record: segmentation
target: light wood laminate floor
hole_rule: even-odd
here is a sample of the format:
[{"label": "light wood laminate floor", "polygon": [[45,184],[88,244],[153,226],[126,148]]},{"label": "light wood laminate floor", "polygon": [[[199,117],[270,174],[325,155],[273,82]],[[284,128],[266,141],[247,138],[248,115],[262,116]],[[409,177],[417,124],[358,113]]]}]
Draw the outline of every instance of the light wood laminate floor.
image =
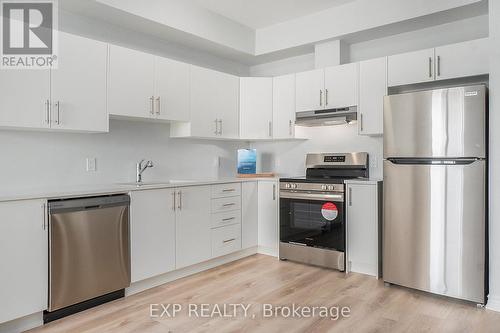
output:
[{"label": "light wood laminate floor", "polygon": [[[112,302],[60,320],[30,331],[34,333],[57,332],[285,332],[481,332],[500,332],[500,313],[477,308],[472,304],[435,296],[395,286],[385,287],[382,281],[365,275],[353,273],[348,275],[335,271],[283,261],[264,255],[255,255],[145,291],[127,298]],[[262,305],[267,303],[278,305],[302,305],[351,307],[350,317],[334,321],[329,318],[262,318]],[[208,303],[212,304],[237,303],[251,304],[248,317],[239,316],[235,319],[221,318],[189,318],[187,308],[189,303],[197,304]],[[152,304],[183,303],[183,310],[174,318],[150,318],[150,306]]]}]

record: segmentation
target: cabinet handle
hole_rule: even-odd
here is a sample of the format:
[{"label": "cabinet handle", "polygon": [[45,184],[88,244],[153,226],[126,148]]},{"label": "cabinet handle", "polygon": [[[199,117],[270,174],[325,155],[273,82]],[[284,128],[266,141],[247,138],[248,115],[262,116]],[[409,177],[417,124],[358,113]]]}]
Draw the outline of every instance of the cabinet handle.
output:
[{"label": "cabinet handle", "polygon": [[182,210],[182,192],[180,191],[178,191],[178,204],[177,208],[180,210]]},{"label": "cabinet handle", "polygon": [[292,130],[292,120],[289,120],[289,135],[292,136],[293,135]]},{"label": "cabinet handle", "polygon": [[228,203],[221,205],[224,207],[228,207],[233,206],[236,204],[234,203]]},{"label": "cabinet handle", "polygon": [[236,190],[233,188],[229,189],[223,189],[222,192],[233,192]]},{"label": "cabinet handle", "polygon": [[360,129],[362,133],[364,129],[363,122],[363,115],[364,114],[360,113]]},{"label": "cabinet handle", "polygon": [[148,99],[150,99],[150,114],[153,115],[154,115],[154,96],[152,96]]},{"label": "cabinet handle", "polygon": [[319,99],[320,103],[319,105],[322,106],[322,94],[323,94],[322,90],[319,91],[319,97],[320,95]]},{"label": "cabinet handle", "polygon": [[276,186],[277,185],[273,184],[273,199],[275,202],[276,198]]},{"label": "cabinet handle", "polygon": [[235,217],[231,217],[229,218],[225,218],[221,220],[224,222],[230,221],[235,219]]},{"label": "cabinet handle", "polygon": [[348,191],[349,197],[349,206],[352,206],[352,189],[353,188],[349,187],[349,193]]},{"label": "cabinet handle", "polygon": [[270,120],[268,123],[268,131],[269,137],[272,137],[272,123]]},{"label": "cabinet handle", "polygon": [[328,106],[328,89],[325,89],[325,105]]},{"label": "cabinet handle", "polygon": [[174,190],[172,193],[172,210],[175,211],[176,209],[176,194]]},{"label": "cabinet handle", "polygon": [[161,114],[161,100],[159,95],[156,99],[157,105],[157,107],[156,114],[159,115]]},{"label": "cabinet handle", "polygon": [[231,242],[235,240],[236,240],[236,238],[232,238],[230,239],[224,240],[223,242],[224,244],[227,243]]},{"label": "cabinet handle", "polygon": [[437,58],[437,76],[438,76],[442,75],[440,73],[440,67],[441,59],[439,55]]},{"label": "cabinet handle", "polygon": [[62,124],[61,123],[60,118],[60,101],[57,101],[55,104],[57,111],[57,119],[55,123],[58,125]]},{"label": "cabinet handle", "polygon": [[47,124],[50,124],[50,101],[48,98],[45,102],[46,112],[46,119],[45,119]]},{"label": "cabinet handle", "polygon": [[219,135],[222,135],[223,133],[223,120],[221,119],[219,119]]},{"label": "cabinet handle", "polygon": [[215,130],[214,134],[217,135],[219,134],[218,127],[218,120],[216,119],[214,120],[215,124]]},{"label": "cabinet handle", "polygon": [[46,226],[47,226],[46,222],[47,216],[47,207],[45,203],[44,202],[41,206],[42,208],[43,220],[42,229],[45,230],[46,230]]},{"label": "cabinet handle", "polygon": [[432,59],[433,58],[429,57],[429,77],[432,77]]}]

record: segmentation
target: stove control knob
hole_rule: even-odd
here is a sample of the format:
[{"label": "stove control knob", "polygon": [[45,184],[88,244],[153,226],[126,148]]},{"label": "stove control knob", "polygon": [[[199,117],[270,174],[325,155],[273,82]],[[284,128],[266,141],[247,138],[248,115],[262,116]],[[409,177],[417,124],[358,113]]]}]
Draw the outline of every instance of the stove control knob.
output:
[{"label": "stove control knob", "polygon": [[292,186],[291,185],[290,183],[286,183],[285,186],[286,189],[288,189]]},{"label": "stove control knob", "polygon": [[297,188],[297,184],[292,184],[292,188],[295,189]]},{"label": "stove control knob", "polygon": [[334,185],[328,185],[328,190],[330,191],[334,190]]},{"label": "stove control knob", "polygon": [[326,191],[327,189],[327,185],[323,184],[322,186],[321,184],[321,190],[322,190]]}]

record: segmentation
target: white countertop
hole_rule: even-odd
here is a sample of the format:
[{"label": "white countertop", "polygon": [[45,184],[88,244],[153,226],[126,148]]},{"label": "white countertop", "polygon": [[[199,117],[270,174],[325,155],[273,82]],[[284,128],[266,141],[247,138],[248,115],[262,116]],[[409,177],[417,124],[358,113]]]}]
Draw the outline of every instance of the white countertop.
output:
[{"label": "white countertop", "polygon": [[127,193],[133,191],[167,188],[191,186],[207,185],[240,182],[265,181],[278,181],[280,178],[222,178],[218,179],[184,180],[153,181],[149,184],[145,185],[139,187],[135,185],[125,183],[76,185],[66,186],[60,186],[52,188],[48,187],[14,190],[4,190],[0,189],[0,202],[9,201],[35,199],[56,199],[74,197],[79,197],[110,194]]}]

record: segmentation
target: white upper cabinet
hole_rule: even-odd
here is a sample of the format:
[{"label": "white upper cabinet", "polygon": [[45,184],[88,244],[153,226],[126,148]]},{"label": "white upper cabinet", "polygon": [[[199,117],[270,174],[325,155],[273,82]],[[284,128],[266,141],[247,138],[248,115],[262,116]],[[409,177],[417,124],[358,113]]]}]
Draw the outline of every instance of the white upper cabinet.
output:
[{"label": "white upper cabinet", "polygon": [[171,129],[171,135],[176,137],[228,138],[231,139],[239,137],[239,77],[232,75],[196,66],[191,66],[190,75],[190,123],[184,123],[172,124]]},{"label": "white upper cabinet", "polygon": [[240,138],[245,139],[268,139],[273,137],[273,79],[262,77],[242,77],[240,80]]},{"label": "white upper cabinet", "polygon": [[295,136],[295,74],[290,74],[288,75],[279,76],[273,78],[273,125],[273,138],[279,139],[294,138]]},{"label": "white upper cabinet", "polygon": [[435,49],[436,61],[436,79],[449,79],[459,77],[463,77],[486,74],[489,74],[489,51],[488,38],[484,38],[465,42],[438,47]]},{"label": "white upper cabinet", "polygon": [[190,117],[189,110],[189,92],[190,86],[189,73],[190,69],[188,64],[161,57],[155,57],[155,77],[154,81],[155,91],[155,114],[158,119],[177,121],[189,121]]},{"label": "white upper cabinet", "polygon": [[175,210],[174,201],[175,189],[160,189],[154,190],[132,191],[131,196],[130,221],[131,278],[132,282],[138,281],[168,272],[175,269]]},{"label": "white upper cabinet", "polygon": [[325,68],[325,76],[324,101],[324,109],[341,108],[352,106],[356,106],[358,103],[358,63],[351,63],[347,64]]},{"label": "white upper cabinet", "polygon": [[1,93],[0,102],[0,127],[6,127],[29,128],[50,128],[50,70],[2,70],[0,77],[0,89]]},{"label": "white upper cabinet", "polygon": [[48,300],[48,234],[46,200],[26,200],[22,201],[0,202],[0,259],[2,272],[0,276],[0,306],[2,310],[0,314],[0,323],[43,311],[47,308]]},{"label": "white upper cabinet", "polygon": [[110,114],[120,116],[146,118],[155,116],[154,107],[155,103],[154,96],[154,68],[155,58],[153,55],[113,45],[109,45],[109,68],[108,105]]},{"label": "white upper cabinet", "polygon": [[108,131],[108,116],[106,104],[106,74],[108,45],[105,43],[61,32],[59,32],[59,56],[58,69],[51,69],[51,127],[57,129],[81,131],[104,132]]},{"label": "white upper cabinet", "polygon": [[388,57],[388,86],[394,86],[433,81],[434,79],[434,48],[394,55]]},{"label": "white upper cabinet", "polygon": [[296,112],[318,110],[324,108],[324,98],[323,94],[324,84],[324,70],[322,69],[310,70],[312,71],[301,72],[296,74]]},{"label": "white upper cabinet", "polygon": [[359,134],[364,135],[379,135],[383,134],[383,98],[387,93],[387,57],[363,61],[359,63],[359,94],[358,117],[358,126]]}]

